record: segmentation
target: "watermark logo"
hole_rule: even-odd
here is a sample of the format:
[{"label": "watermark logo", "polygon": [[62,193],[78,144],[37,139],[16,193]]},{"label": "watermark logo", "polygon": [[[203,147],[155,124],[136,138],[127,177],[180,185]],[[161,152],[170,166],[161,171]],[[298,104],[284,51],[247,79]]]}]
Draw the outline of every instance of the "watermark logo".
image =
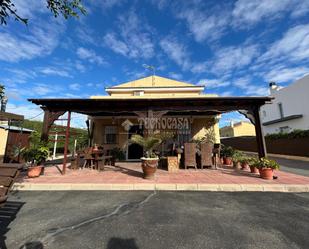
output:
[{"label": "watermark logo", "polygon": [[131,127],[133,124],[129,119],[126,119],[122,124],[123,128],[127,131],[129,131]]}]

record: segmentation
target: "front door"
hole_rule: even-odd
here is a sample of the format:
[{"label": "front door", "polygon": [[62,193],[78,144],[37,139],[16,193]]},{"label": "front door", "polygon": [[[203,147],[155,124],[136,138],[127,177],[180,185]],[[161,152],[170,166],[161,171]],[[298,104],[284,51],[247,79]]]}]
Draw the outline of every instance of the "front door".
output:
[{"label": "front door", "polygon": [[[136,144],[129,144],[128,147],[127,159],[130,160],[135,160],[140,159],[143,155],[143,149],[140,145]],[[128,139],[130,139],[132,135],[137,134],[143,136],[143,129],[139,126],[141,125],[134,125],[130,127],[128,134]]]}]

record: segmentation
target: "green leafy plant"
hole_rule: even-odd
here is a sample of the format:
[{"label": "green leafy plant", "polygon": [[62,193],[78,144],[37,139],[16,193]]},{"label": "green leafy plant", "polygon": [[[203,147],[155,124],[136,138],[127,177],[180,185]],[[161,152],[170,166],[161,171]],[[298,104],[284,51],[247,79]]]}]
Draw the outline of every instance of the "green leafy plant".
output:
[{"label": "green leafy plant", "polygon": [[280,166],[279,165],[275,160],[267,159],[269,158],[260,158],[262,159],[257,159],[253,161],[252,166],[256,167],[260,169],[266,168],[277,169],[275,170],[279,169]]},{"label": "green leafy plant", "polygon": [[40,165],[44,162],[45,162],[48,157],[49,153],[49,151],[48,147],[40,146],[41,147],[37,147],[23,148],[21,151],[21,155],[26,162],[30,162],[32,167],[33,166],[36,165]]},{"label": "green leafy plant", "polygon": [[245,164],[250,164],[250,162],[251,158],[247,156],[243,155],[240,159],[240,163]]},{"label": "green leafy plant", "polygon": [[210,128],[205,130],[205,134],[203,136],[196,138],[198,139],[193,139],[193,142],[197,143],[199,145],[205,143],[209,143],[214,144],[216,141],[216,135],[213,127]]},{"label": "green leafy plant", "polygon": [[222,146],[221,152],[220,154],[224,157],[233,157],[235,150],[234,151],[233,147],[229,146]]},{"label": "green leafy plant", "polygon": [[288,133],[284,133],[282,132],[273,134],[269,134],[265,136],[266,139],[270,139],[273,140],[286,138],[287,139],[291,139],[304,138],[309,137],[309,130],[304,130],[296,129]]},{"label": "green leafy plant", "polygon": [[133,143],[137,144],[143,147],[145,157],[150,158],[157,158],[157,156],[154,152],[154,149],[158,147],[162,142],[162,139],[158,136],[155,135],[146,137],[141,136],[141,135],[136,134],[131,137],[130,142]]},{"label": "green leafy plant", "polygon": [[114,158],[121,161],[124,160],[125,160],[125,155],[124,151],[117,147],[116,147],[112,149],[111,149],[110,153],[113,158]]},{"label": "green leafy plant", "polygon": [[30,135],[29,140],[30,144],[28,148],[24,147],[25,148],[20,149],[19,153],[25,161],[31,163],[31,166],[43,164],[41,163],[45,162],[49,155],[49,149],[46,143],[42,142],[40,139],[40,135],[38,132],[34,132]]},{"label": "green leafy plant", "polygon": [[[81,2],[81,0],[46,0],[46,4],[47,8],[51,11],[54,16],[57,17],[61,14],[66,20],[70,17],[74,17],[78,18],[79,17],[78,13],[85,14],[86,14],[86,11]],[[0,24],[7,24],[7,19],[11,16],[13,16],[16,20],[21,22],[25,24],[28,24],[28,19],[22,17],[16,12],[18,11],[15,6],[14,4],[14,0],[0,0]]]},{"label": "green leafy plant", "polygon": [[244,153],[238,150],[235,150],[232,156],[233,161],[236,162],[241,162],[241,161],[244,157]]}]

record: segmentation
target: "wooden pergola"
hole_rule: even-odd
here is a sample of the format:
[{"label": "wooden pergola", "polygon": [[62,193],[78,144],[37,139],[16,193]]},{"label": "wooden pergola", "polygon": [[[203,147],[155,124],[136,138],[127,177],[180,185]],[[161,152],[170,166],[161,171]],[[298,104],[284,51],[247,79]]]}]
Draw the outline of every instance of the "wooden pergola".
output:
[{"label": "wooden pergola", "polygon": [[194,114],[205,115],[210,115],[221,114],[233,111],[238,111],[246,116],[255,125],[256,137],[258,148],[258,153],[259,157],[263,157],[267,156],[266,148],[259,112],[261,106],[271,102],[272,97],[213,97],[199,96],[197,97],[189,97],[183,98],[179,97],[159,98],[144,97],[138,98],[116,98],[80,99],[29,99],[29,101],[40,106],[44,111],[44,117],[42,135],[42,140],[48,140],[48,132],[55,120],[65,113],[68,112],[63,168],[63,174],[65,173],[65,169],[67,158],[67,152],[69,137],[70,120],[71,112],[74,112],[91,116],[113,116],[134,115],[134,112],[147,111],[159,111],[166,110],[168,115]]}]

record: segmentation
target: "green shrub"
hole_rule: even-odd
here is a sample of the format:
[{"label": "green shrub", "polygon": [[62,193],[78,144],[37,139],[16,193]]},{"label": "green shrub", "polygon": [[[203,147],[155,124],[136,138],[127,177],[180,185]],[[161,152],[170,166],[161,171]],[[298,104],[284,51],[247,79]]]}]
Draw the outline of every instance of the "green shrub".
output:
[{"label": "green shrub", "polygon": [[302,130],[296,129],[289,133],[282,133],[269,134],[265,136],[268,139],[280,139],[285,138],[289,139],[304,138],[309,137],[309,130]]},{"label": "green shrub", "polygon": [[260,158],[262,159],[258,159],[254,160],[254,161],[251,165],[256,167],[260,169],[264,168],[279,169],[279,164],[274,160],[273,160],[266,158]]},{"label": "green shrub", "polygon": [[234,151],[233,147],[229,146],[222,146],[221,153],[220,151],[221,156],[226,157],[233,157],[235,150]]},{"label": "green shrub", "polygon": [[241,162],[243,159],[245,155],[244,154],[244,153],[238,150],[235,150],[232,156],[233,161],[236,162]]}]

